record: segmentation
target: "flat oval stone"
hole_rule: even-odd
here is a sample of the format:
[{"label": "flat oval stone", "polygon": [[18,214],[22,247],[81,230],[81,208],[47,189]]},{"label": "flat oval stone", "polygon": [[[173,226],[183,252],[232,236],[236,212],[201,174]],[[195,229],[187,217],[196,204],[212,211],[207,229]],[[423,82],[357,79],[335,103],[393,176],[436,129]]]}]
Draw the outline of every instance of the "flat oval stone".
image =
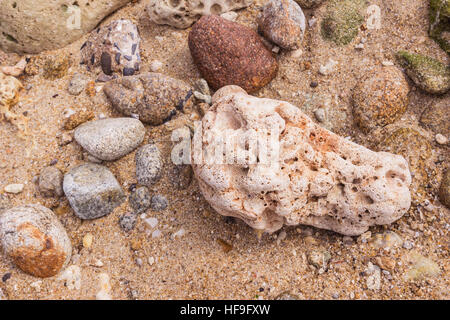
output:
[{"label": "flat oval stone", "polygon": [[80,126],[75,130],[74,137],[77,142],[88,152],[95,157],[102,160],[111,161],[118,159],[131,152],[141,144],[144,138],[145,133],[145,129],[143,125],[139,120],[132,118],[109,118],[88,122]]},{"label": "flat oval stone", "polygon": [[110,213],[125,200],[126,197],[120,185],[110,170],[103,166],[91,163],[87,163],[71,169],[64,177],[63,186],[64,192],[72,208],[77,216],[82,219],[95,219],[106,215]]}]

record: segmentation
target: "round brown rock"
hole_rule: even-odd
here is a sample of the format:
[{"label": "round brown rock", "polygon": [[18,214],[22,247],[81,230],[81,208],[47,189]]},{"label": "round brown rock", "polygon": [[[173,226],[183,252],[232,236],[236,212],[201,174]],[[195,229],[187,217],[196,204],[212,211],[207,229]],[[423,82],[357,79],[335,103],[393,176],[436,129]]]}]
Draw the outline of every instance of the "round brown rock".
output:
[{"label": "round brown rock", "polygon": [[306,20],[303,12],[299,5],[292,0],[271,0],[264,6],[262,13],[258,18],[258,27],[259,31],[263,36],[284,49],[293,50],[297,49],[300,47],[306,27]]},{"label": "round brown rock", "polygon": [[408,103],[409,86],[401,70],[395,67],[382,67],[384,68],[374,70],[368,73],[359,81],[354,90],[353,95],[353,115],[356,123],[366,134],[377,127],[382,127],[392,123],[399,119],[406,110]]},{"label": "round brown rock", "polygon": [[55,215],[50,209],[37,204],[33,204],[12,208],[5,211],[0,215],[0,237],[2,246],[5,253],[12,258],[16,265],[25,272],[38,277],[50,277],[59,273],[62,269],[66,267],[70,260],[72,248],[71,243],[64,228]]},{"label": "round brown rock", "polygon": [[278,68],[278,64],[272,54],[264,45],[261,39],[257,33],[251,29],[238,23],[232,22],[215,15],[203,16],[193,27],[189,35],[188,41],[191,54],[195,63],[203,77],[205,78],[211,87],[216,90],[227,85],[236,85],[241,87],[248,92],[254,92],[269,83],[276,75]]}]

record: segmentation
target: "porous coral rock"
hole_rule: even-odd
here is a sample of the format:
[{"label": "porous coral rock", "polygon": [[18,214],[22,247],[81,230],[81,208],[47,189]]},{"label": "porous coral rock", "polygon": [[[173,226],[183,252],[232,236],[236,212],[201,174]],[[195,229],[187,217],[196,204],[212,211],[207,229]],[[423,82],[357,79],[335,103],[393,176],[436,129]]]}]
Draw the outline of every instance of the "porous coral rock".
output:
[{"label": "porous coral rock", "polygon": [[[373,225],[389,224],[400,218],[409,209],[411,200],[409,189],[411,178],[406,160],[400,156],[383,152],[374,152],[341,137],[317,125],[297,108],[287,102],[253,97],[237,86],[228,86],[217,91],[213,98],[214,104],[202,119],[202,129],[195,132],[192,151],[193,169],[203,194],[214,209],[222,215],[238,217],[257,230],[273,232],[285,225],[303,224],[331,230],[347,235],[359,235]],[[247,161],[261,156],[255,149],[245,145],[242,141],[244,136],[253,130],[262,139],[272,128],[277,128],[281,134],[273,142],[279,141],[279,161]],[[204,154],[209,154],[221,132],[226,132],[226,137],[238,135],[240,143],[234,144],[243,156],[244,161],[224,164],[201,161]]]},{"label": "porous coral rock", "polygon": [[207,15],[214,14],[218,15],[233,10],[244,8],[250,5],[253,0],[236,0],[232,1],[226,0],[150,0],[147,9],[150,19],[157,24],[166,24],[178,28],[184,29],[189,27],[203,15]]}]

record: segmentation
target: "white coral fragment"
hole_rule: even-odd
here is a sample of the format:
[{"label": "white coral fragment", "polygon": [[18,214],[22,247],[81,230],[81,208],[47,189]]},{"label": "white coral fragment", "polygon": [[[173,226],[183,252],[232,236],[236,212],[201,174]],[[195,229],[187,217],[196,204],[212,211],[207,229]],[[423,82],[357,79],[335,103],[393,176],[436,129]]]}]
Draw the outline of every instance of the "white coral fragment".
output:
[{"label": "white coral fragment", "polygon": [[223,13],[247,7],[251,4],[253,0],[150,0],[147,9],[150,19],[157,24],[166,24],[178,28],[183,29],[187,28],[197,21],[203,15],[207,15],[214,14],[219,15]]},{"label": "white coral fragment", "polygon": [[[193,169],[203,194],[212,207],[220,214],[240,218],[257,230],[273,232],[285,225],[305,224],[351,236],[363,233],[372,225],[390,224],[398,219],[409,209],[411,200],[409,189],[411,177],[406,160],[401,156],[383,152],[375,152],[345,139],[317,125],[296,107],[286,102],[250,96],[238,86],[228,86],[217,91],[213,98],[213,105],[202,120],[202,130],[196,130],[192,147]],[[246,146],[242,149],[242,142],[249,131],[264,136],[275,127],[280,132],[275,142],[269,143],[272,147],[278,144],[279,148],[277,161],[261,162],[261,145],[257,149]],[[225,131],[225,137],[240,136],[235,149],[243,152],[245,161],[228,162],[200,161],[206,160]]]}]

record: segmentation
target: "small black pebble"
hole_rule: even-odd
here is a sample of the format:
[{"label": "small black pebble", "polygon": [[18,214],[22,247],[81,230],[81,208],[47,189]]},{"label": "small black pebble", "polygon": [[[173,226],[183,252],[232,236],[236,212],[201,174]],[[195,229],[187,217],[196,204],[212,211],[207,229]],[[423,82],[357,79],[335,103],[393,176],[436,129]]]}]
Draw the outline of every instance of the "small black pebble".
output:
[{"label": "small black pebble", "polygon": [[10,279],[12,275],[10,274],[12,273],[7,273],[3,275],[2,280],[4,282],[5,282]]},{"label": "small black pebble", "polygon": [[56,94],[51,97],[54,98],[55,98],[59,96],[59,94]]},{"label": "small black pebble", "polygon": [[137,185],[136,183],[133,183],[129,186],[128,191],[131,192],[132,192],[136,189]]},{"label": "small black pebble", "polygon": [[135,69],[133,68],[124,68],[123,71],[123,75],[126,76],[131,76],[135,73]]},{"label": "small black pebble", "polygon": [[314,81],[310,83],[310,87],[315,88],[319,85],[318,84],[316,81]]},{"label": "small black pebble", "polygon": [[53,159],[52,161],[51,159],[50,166],[56,165],[54,164],[57,164],[58,160],[57,159]]},{"label": "small black pebble", "polygon": [[129,61],[133,60],[132,59],[132,56],[128,55],[124,55],[124,58]]},{"label": "small black pebble", "polygon": [[264,290],[265,289],[261,287],[260,289],[259,287],[259,292],[263,292]]},{"label": "small black pebble", "polygon": [[108,53],[104,52],[103,52],[101,56],[101,64],[102,70],[106,75],[110,75],[112,74],[111,61],[111,57]]}]

